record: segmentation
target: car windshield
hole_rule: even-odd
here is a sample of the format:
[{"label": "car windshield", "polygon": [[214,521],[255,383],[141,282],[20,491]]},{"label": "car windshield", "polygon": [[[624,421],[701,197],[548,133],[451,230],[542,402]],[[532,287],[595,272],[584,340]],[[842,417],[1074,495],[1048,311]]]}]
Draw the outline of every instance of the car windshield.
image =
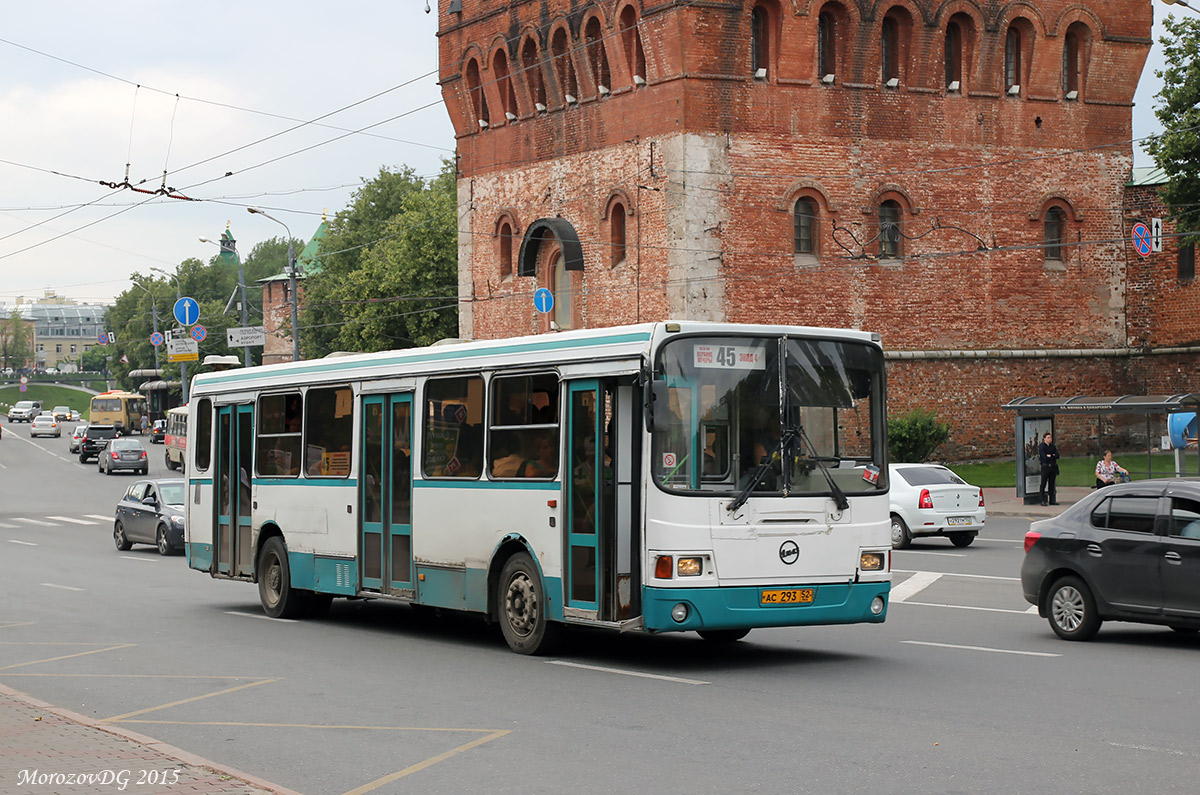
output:
[{"label": "car windshield", "polygon": [[666,490],[736,495],[744,490],[777,496],[868,493],[886,487],[883,407],[884,361],[879,347],[862,342],[814,338],[726,337],[697,336],[674,339],[662,347],[655,370],[655,395],[652,461],[655,481]]},{"label": "car windshield", "polygon": [[35,407],[35,403],[31,401],[19,401],[15,406],[15,408],[22,408],[27,409]]},{"label": "car windshield", "polygon": [[158,489],[162,503],[175,506],[182,506],[184,502],[185,489],[181,482],[172,484],[159,484]]},{"label": "car windshield", "polygon": [[961,485],[967,485],[964,481],[948,469],[941,467],[907,467],[905,468],[897,468],[896,472],[911,486],[921,486],[946,484]]},{"label": "car windshield", "polygon": [[130,439],[116,439],[111,444],[110,449],[119,450],[136,450],[141,449],[141,445],[138,441]]}]

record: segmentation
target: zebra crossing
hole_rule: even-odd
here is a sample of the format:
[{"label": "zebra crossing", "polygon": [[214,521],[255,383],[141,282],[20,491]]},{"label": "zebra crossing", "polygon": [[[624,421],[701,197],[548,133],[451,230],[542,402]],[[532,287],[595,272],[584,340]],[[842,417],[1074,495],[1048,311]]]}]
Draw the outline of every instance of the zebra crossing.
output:
[{"label": "zebra crossing", "polygon": [[34,527],[53,527],[76,526],[103,525],[109,524],[114,520],[113,516],[94,514],[83,514],[79,516],[49,515],[37,518],[20,516],[0,518],[0,529],[16,529]]}]

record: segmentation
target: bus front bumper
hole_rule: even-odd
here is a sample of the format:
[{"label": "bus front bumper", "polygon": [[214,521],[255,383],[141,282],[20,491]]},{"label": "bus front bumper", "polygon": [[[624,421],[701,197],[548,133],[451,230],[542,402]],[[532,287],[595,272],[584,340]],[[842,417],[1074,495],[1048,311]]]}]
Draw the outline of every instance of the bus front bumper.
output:
[{"label": "bus front bumper", "polygon": [[[644,629],[649,632],[688,631],[863,623],[882,623],[886,618],[891,582],[869,582],[801,586],[814,591],[811,604],[762,604],[762,591],[779,591],[780,587],[643,588]],[[686,616],[679,622],[672,615],[678,605],[686,606]],[[872,612],[872,604],[876,597],[880,598],[883,607],[878,613]]]}]

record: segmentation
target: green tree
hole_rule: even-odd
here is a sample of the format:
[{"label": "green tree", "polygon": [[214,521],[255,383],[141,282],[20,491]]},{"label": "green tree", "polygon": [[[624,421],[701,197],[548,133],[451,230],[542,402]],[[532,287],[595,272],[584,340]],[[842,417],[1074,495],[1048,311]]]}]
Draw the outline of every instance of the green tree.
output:
[{"label": "green tree", "polygon": [[1167,131],[1146,143],[1146,148],[1170,180],[1161,193],[1179,233],[1194,237],[1200,235],[1200,18],[1177,18],[1169,14],[1163,22],[1169,34],[1161,37],[1166,67],[1155,74],[1163,80],[1163,88],[1156,96],[1161,102],[1154,112]]},{"label": "green tree", "polygon": [[949,425],[938,421],[934,412],[919,407],[902,416],[888,418],[888,438],[889,460],[894,463],[918,463],[926,461],[933,452],[949,439]]},{"label": "green tree", "polygon": [[105,350],[107,346],[96,345],[91,348],[80,355],[79,364],[81,371],[88,372],[100,372],[105,369],[107,352]]},{"label": "green tree", "polygon": [[456,173],[452,162],[445,161],[441,173],[427,182],[407,167],[395,172],[385,169],[358,190],[350,207],[336,215],[322,244],[321,270],[305,276],[302,345],[308,357],[320,356],[335,350],[372,351],[424,345],[457,333],[457,244]]},{"label": "green tree", "polygon": [[33,358],[33,336],[29,326],[14,309],[9,318],[0,317],[0,361],[4,367],[18,369],[25,366],[27,362]]}]

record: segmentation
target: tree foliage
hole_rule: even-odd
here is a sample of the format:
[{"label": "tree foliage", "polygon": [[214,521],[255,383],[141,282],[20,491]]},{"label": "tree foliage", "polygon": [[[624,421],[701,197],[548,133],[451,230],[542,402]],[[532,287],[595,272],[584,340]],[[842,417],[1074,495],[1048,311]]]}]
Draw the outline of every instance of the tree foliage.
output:
[{"label": "tree foliage", "polygon": [[935,412],[918,407],[904,415],[888,418],[888,438],[889,460],[894,463],[918,463],[926,461],[939,446],[946,442],[949,437],[949,426],[937,420]]},{"label": "tree foliage", "polygon": [[20,369],[26,365],[27,361],[32,361],[34,356],[32,329],[14,309],[9,318],[0,317],[0,365],[6,368]]},{"label": "tree foliage", "polygon": [[1163,89],[1155,96],[1161,101],[1154,112],[1167,131],[1149,142],[1145,146],[1169,180],[1161,194],[1179,233],[1194,236],[1200,235],[1200,18],[1177,18],[1169,14],[1163,22],[1169,34],[1162,37],[1166,67],[1155,74],[1163,80]]},{"label": "tree foliage", "polygon": [[336,216],[322,245],[321,270],[305,276],[302,321],[302,348],[309,359],[337,350],[374,351],[423,345],[457,334],[457,240],[456,175],[453,163],[446,161],[440,174],[427,182],[406,167],[396,171],[382,170],[356,192],[352,205]]}]

